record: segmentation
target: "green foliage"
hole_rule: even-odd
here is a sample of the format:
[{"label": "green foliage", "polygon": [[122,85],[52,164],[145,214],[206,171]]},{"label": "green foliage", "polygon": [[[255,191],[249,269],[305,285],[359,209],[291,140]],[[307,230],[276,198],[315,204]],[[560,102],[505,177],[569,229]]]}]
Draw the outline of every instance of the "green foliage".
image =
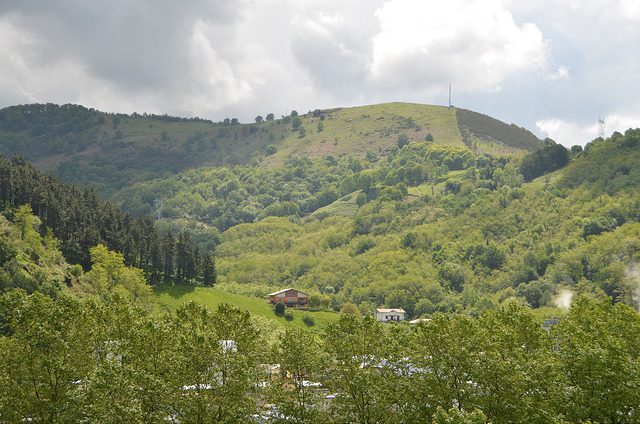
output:
[{"label": "green foliage", "polygon": [[310,327],[314,326],[315,324],[315,320],[312,316],[308,315],[304,315],[302,318],[303,323],[307,326]]},{"label": "green foliage", "polygon": [[[531,422],[610,422],[636,422],[640,376],[640,317],[632,308],[604,297],[576,296],[568,314],[546,331],[532,310],[516,300],[506,301],[497,309],[483,311],[475,317],[468,314],[437,314],[415,326],[384,325],[367,316],[343,314],[319,337],[302,328],[278,331],[241,310],[222,303],[212,311],[191,301],[172,312],[157,315],[117,295],[80,300],[65,293],[53,299],[40,293],[29,295],[18,289],[0,296],[0,310],[5,330],[0,337],[0,413],[4,420],[56,422],[110,422],[115,415],[126,422],[161,422],[169,416],[182,422],[248,422],[257,413],[256,404],[274,403],[280,415],[304,422],[423,422],[448,423]],[[268,367],[268,361],[279,365],[279,374],[264,374]],[[326,393],[334,393],[333,399],[325,399]]]},{"label": "green foliage", "polygon": [[584,151],[564,173],[559,183],[561,188],[576,188],[580,186],[588,187],[590,192],[595,195],[602,193],[613,195],[638,187],[640,180],[640,171],[637,165],[640,160],[640,151],[637,147],[640,143],[640,129],[629,129],[624,134],[614,133],[610,139],[604,140],[594,140],[586,145]]},{"label": "green foliage", "polygon": [[433,415],[432,424],[487,424],[487,419],[483,412],[477,409],[471,412],[462,411],[458,409],[454,408],[449,409],[449,411],[445,411],[442,407],[438,407],[437,410]]},{"label": "green foliage", "polygon": [[483,114],[463,109],[456,109],[456,115],[458,124],[462,133],[466,129],[474,136],[481,139],[485,138],[496,139],[508,146],[514,147],[532,152],[540,149],[543,145],[540,139],[526,129],[518,127],[514,125],[509,125]]},{"label": "green foliage", "polygon": [[277,151],[276,145],[270,144],[266,147],[265,152],[268,155],[272,155],[276,153]]},{"label": "green foliage", "polygon": [[275,314],[279,316],[283,316],[285,312],[285,307],[284,303],[280,302],[279,302],[275,304],[274,310]]},{"label": "green foliage", "polygon": [[569,154],[566,148],[559,144],[551,144],[524,157],[520,167],[520,171],[526,181],[530,181],[535,178],[563,167],[569,162]]},{"label": "green foliage", "polygon": [[37,231],[40,225],[40,220],[31,214],[31,209],[27,204],[18,208],[13,215],[14,222],[8,221],[4,216],[0,214],[0,294],[19,287],[29,293],[38,291],[54,295],[61,290],[69,276],[69,266],[60,252],[58,241],[48,232],[43,238]]},{"label": "green foliage", "polygon": [[618,416],[624,422],[637,421],[639,412],[637,406],[639,402],[640,367],[638,360],[640,353],[640,319],[637,313],[625,305],[613,305],[607,298],[591,299],[584,297],[574,301],[567,318],[560,323],[553,335],[558,344],[557,354],[562,372],[572,390],[565,392],[567,419],[573,422],[589,420],[596,422],[607,422]]},{"label": "green foliage", "polygon": [[[41,173],[20,158],[15,158],[10,161],[0,158],[0,202],[4,205],[7,215],[12,217],[20,229],[19,238],[28,244],[38,243],[41,236],[47,234],[44,238],[45,242],[55,244],[55,249],[59,248],[69,263],[82,265],[87,270],[91,263],[90,248],[103,243],[108,249],[123,252],[125,263],[142,269],[148,281],[153,284],[158,283],[161,279],[170,280],[176,279],[179,283],[192,282],[206,271],[203,258],[193,245],[187,233],[183,231],[179,232],[176,246],[169,240],[161,240],[151,217],[133,218],[119,209],[111,203],[100,200],[95,190],[62,183],[58,179]],[[38,217],[31,216],[32,208]]]},{"label": "green foliage", "polygon": [[109,251],[104,245],[98,245],[91,249],[92,266],[90,271],[86,273],[79,279],[79,283],[77,289],[85,295],[91,295],[105,298],[109,296],[114,292],[132,300],[144,304],[149,302],[151,298],[151,287],[147,284],[142,270],[134,267],[126,267],[123,255],[118,253]]},{"label": "green foliage", "polygon": [[409,142],[408,136],[405,134],[401,134],[398,136],[397,143],[398,148],[401,148],[408,144]]},{"label": "green foliage", "polygon": [[345,303],[340,309],[341,314],[347,315],[360,316],[360,312],[358,308],[355,304],[351,303]]}]

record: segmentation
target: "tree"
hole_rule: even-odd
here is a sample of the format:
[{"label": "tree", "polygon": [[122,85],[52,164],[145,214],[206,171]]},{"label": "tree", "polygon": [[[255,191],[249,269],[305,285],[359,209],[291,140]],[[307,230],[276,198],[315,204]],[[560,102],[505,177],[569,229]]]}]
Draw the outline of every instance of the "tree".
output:
[{"label": "tree", "polygon": [[60,296],[56,301],[39,293],[28,296],[21,290],[15,290],[7,294],[10,298],[9,302],[15,306],[8,319],[11,337],[0,337],[0,417],[11,422],[35,421],[44,422],[79,422],[82,418],[82,386],[78,383],[88,374],[91,367],[91,353],[89,338],[92,327],[79,302],[71,296]]},{"label": "tree", "polygon": [[261,115],[259,115],[255,117],[255,121],[257,124],[262,123],[264,119],[263,118]]},{"label": "tree", "polygon": [[274,115],[273,113],[269,113],[267,114],[265,119],[268,121],[273,121],[274,119]]},{"label": "tree", "polygon": [[392,422],[393,410],[391,406],[394,397],[388,395],[387,389],[393,388],[392,370],[382,359],[386,357],[384,347],[387,340],[380,324],[371,317],[361,317],[350,314],[341,314],[340,319],[327,327],[326,335],[324,341],[328,351],[335,360],[329,385],[331,389],[341,394],[334,401],[341,421],[365,424],[372,424],[378,422]]},{"label": "tree", "polygon": [[357,316],[361,316],[360,312],[358,308],[355,304],[349,302],[344,304],[343,304],[340,310],[341,313],[343,314]]},{"label": "tree", "polygon": [[487,424],[488,422],[486,417],[482,411],[475,409],[474,411],[470,412],[461,411],[455,408],[451,408],[448,412],[441,407],[439,406],[433,416],[432,424]]},{"label": "tree", "polygon": [[211,254],[206,256],[203,261],[202,284],[206,287],[211,287],[215,285],[217,281],[217,273],[215,261],[215,255]]},{"label": "tree", "polygon": [[109,297],[112,293],[117,292],[135,301],[143,303],[149,302],[152,294],[151,288],[147,284],[142,270],[134,267],[127,267],[124,262],[124,258],[122,254],[110,251],[105,246],[100,244],[90,250],[92,261],[92,268],[80,278],[80,282],[78,290],[85,294],[95,295],[104,298]]},{"label": "tree", "polygon": [[255,410],[255,401],[252,397],[255,371],[260,355],[261,338],[248,313],[222,303],[214,313],[195,303],[188,303],[177,310],[173,323],[173,333],[181,336],[176,339],[178,353],[175,365],[176,387],[181,388],[173,400],[174,411],[180,422],[247,422],[251,413]]},{"label": "tree", "polygon": [[267,146],[265,151],[266,155],[272,155],[276,153],[277,151],[277,149],[275,145],[271,144],[267,145]]},{"label": "tree", "polygon": [[[553,143],[553,142],[543,148],[524,157],[521,164],[520,169],[525,181],[531,181],[532,179],[563,167],[569,162],[569,152],[562,145]],[[572,147],[572,152],[577,153],[581,151],[575,150]]]},{"label": "tree", "polygon": [[567,419],[572,422],[637,422],[640,418],[640,412],[637,407],[640,403],[640,364],[638,360],[640,353],[640,316],[629,306],[622,304],[612,304],[608,297],[591,298],[586,296],[579,296],[573,300],[567,317],[560,322],[552,334],[557,347],[554,351],[561,364],[560,372],[567,378],[566,400],[562,400]]},{"label": "tree", "polygon": [[327,364],[322,345],[316,337],[304,329],[288,329],[279,339],[276,356],[278,362],[281,366],[281,375],[287,376],[284,383],[289,383],[293,386],[293,390],[288,389],[281,383],[276,383],[273,395],[279,411],[284,415],[300,422],[320,422],[322,414],[317,406],[325,394],[310,386],[307,382],[318,382],[326,369]]}]

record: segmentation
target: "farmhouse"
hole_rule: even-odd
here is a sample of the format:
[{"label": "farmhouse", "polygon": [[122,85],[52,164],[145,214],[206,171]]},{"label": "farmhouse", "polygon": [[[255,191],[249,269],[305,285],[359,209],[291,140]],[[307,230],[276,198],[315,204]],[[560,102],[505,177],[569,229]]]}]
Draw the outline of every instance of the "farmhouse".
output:
[{"label": "farmhouse", "polygon": [[284,304],[289,307],[302,306],[307,306],[308,304],[309,295],[308,294],[292,288],[288,288],[269,294],[269,300],[271,304],[276,304],[280,302]]},{"label": "farmhouse", "polygon": [[394,321],[396,322],[404,320],[406,312],[402,309],[396,309],[376,308],[376,320],[381,322],[385,322]]}]

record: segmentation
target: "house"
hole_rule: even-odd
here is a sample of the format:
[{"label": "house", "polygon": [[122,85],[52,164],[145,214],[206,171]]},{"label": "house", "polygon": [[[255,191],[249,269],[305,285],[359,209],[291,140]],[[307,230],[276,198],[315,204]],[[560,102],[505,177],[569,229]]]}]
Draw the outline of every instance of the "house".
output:
[{"label": "house", "polygon": [[288,288],[272,293],[268,294],[269,298],[269,302],[272,304],[276,304],[280,302],[289,307],[302,306],[308,306],[309,295],[308,294],[292,288]]},{"label": "house", "polygon": [[404,320],[406,312],[402,309],[396,309],[376,308],[376,320],[380,322],[385,322],[394,321],[396,322]]}]

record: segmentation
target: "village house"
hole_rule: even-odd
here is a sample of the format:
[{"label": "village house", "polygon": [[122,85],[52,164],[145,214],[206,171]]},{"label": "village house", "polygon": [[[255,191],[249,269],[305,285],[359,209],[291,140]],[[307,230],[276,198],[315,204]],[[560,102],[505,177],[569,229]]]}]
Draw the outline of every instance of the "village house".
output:
[{"label": "village house", "polygon": [[308,305],[309,296],[308,294],[292,288],[288,288],[272,293],[268,294],[269,298],[269,302],[274,305],[280,302],[289,307],[304,306]]},{"label": "village house", "polygon": [[389,321],[398,322],[404,320],[406,312],[402,309],[396,309],[376,308],[376,320],[380,322],[391,322]]}]

